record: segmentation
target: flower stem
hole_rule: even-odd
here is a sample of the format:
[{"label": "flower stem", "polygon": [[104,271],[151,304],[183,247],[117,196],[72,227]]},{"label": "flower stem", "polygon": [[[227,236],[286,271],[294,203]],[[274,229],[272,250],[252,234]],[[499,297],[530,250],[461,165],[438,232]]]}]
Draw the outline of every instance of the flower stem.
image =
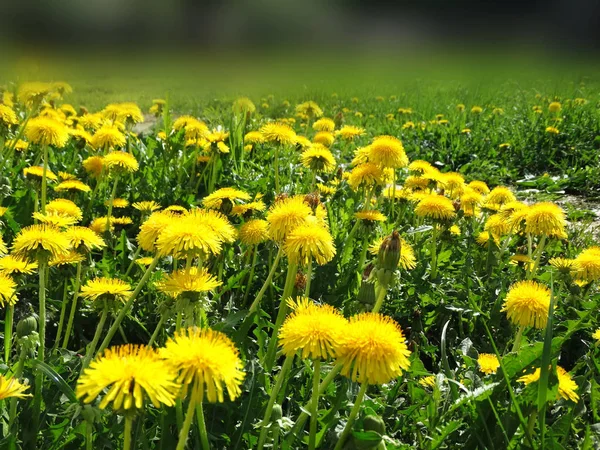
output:
[{"label": "flower stem", "polygon": [[351,433],[352,427],[360,409],[361,404],[367,389],[368,385],[367,383],[362,383],[353,407],[348,418],[346,425],[335,446],[334,450],[341,450],[345,441]]},{"label": "flower stem", "polygon": [[66,280],[64,283],[60,317],[56,335],[55,342],[52,348],[51,353],[52,353],[57,349],[60,342],[60,339],[62,335],[62,331],[66,314],[67,305],[68,283]]},{"label": "flower stem", "polygon": [[256,263],[257,263],[258,251],[258,245],[253,246],[253,252],[251,265],[250,272],[242,305],[245,305],[247,300],[252,283],[255,271]]},{"label": "flower stem", "polygon": [[521,325],[518,330],[516,335],[515,338],[512,349],[512,352],[517,352],[520,348],[522,337],[524,330],[525,326]]},{"label": "flower stem", "polygon": [[279,176],[279,147],[275,145],[274,159],[274,163],[275,183],[275,191],[278,195],[280,187]]},{"label": "flower stem", "polygon": [[147,345],[150,347],[154,344],[158,335],[167,319],[167,314],[163,313]]},{"label": "flower stem", "polygon": [[97,352],[99,354],[103,352],[108,346],[115,333],[118,331],[119,327],[131,308],[134,301],[146,283],[155,267],[159,263],[160,256],[156,255],[154,259],[147,269],[137,286],[119,313],[106,335],[106,336]]},{"label": "flower stem", "polygon": [[6,308],[5,323],[4,348],[5,352],[5,363],[10,366],[9,362],[11,354],[12,342],[12,333],[13,323],[14,309],[14,305],[9,305],[7,309]]},{"label": "flower stem", "polygon": [[77,263],[76,276],[74,287],[74,293],[71,308],[64,339],[63,342],[63,348],[67,348],[70,335],[74,320],[75,313],[77,308],[77,303],[79,294],[79,290],[81,282],[81,278],[82,270],[81,262]]},{"label": "flower stem", "polygon": [[260,301],[264,295],[268,287],[271,283],[273,277],[283,253],[282,249],[280,246],[277,253],[273,263],[270,271],[261,289],[257,295],[248,312],[248,316],[257,311]]},{"label": "flower stem", "polygon": [[257,450],[262,450],[266,441],[269,428],[270,419],[276,399],[285,378],[285,376],[291,367],[294,358],[293,354],[292,356],[287,356],[278,375],[274,386],[271,391],[261,426],[262,426],[257,447]]},{"label": "flower stem", "polygon": [[435,223],[432,230],[431,243],[431,272],[430,272],[432,280],[436,278],[437,274],[437,227]]},{"label": "flower stem", "polygon": [[316,440],[318,408],[319,391],[320,371],[320,365],[321,361],[318,359],[313,360],[313,375],[312,398],[310,425],[309,442],[309,450],[314,450],[316,447]]},{"label": "flower stem", "polygon": [[104,305],[100,320],[97,326],[95,334],[93,339],[86,352],[85,358],[82,364],[82,372],[86,369],[90,362],[94,353],[96,347],[100,339],[108,314],[108,304],[106,300],[104,300]]},{"label": "flower stem", "polygon": [[86,421],[86,440],[85,438],[86,444],[86,450],[92,450],[93,448],[93,425],[90,421]]},{"label": "flower stem", "polygon": [[372,310],[373,313],[378,313],[381,308],[387,292],[387,286],[380,285],[377,294],[376,302]]},{"label": "flower stem", "polygon": [[123,450],[130,450],[131,448],[131,443],[132,425],[133,419],[131,415],[127,414],[125,417],[124,435],[124,439]]},{"label": "flower stem", "polygon": [[[39,347],[37,356],[37,360],[44,363],[45,351],[45,340],[46,304],[46,285],[45,287],[47,260],[40,258],[38,270],[39,278]],[[35,383],[35,390],[33,408],[33,418],[34,424],[33,429],[36,434],[39,426],[39,420],[41,412],[42,392],[43,372],[39,369],[36,374]]]},{"label": "flower stem", "polygon": [[42,214],[45,214],[46,201],[47,181],[48,159],[48,145],[43,145],[43,172],[42,176],[41,199],[41,210]]},{"label": "flower stem", "polygon": [[198,427],[201,443],[203,450],[209,450],[210,448],[206,426],[204,413],[203,408],[203,402],[197,402],[195,407],[196,411],[196,415]]},{"label": "flower stem", "polygon": [[127,269],[125,273],[125,277],[127,277],[132,269],[141,251],[141,246],[138,245],[138,246]]},{"label": "flower stem", "polygon": [[304,293],[305,297],[310,297],[310,292],[312,276],[312,268],[313,262],[311,258],[308,264],[306,275],[306,284]]},{"label": "flower stem", "polygon": [[192,389],[192,394],[190,398],[189,403],[184,422],[180,430],[178,443],[176,449],[177,450],[184,450],[187,440],[192,421],[194,416],[194,412],[196,401],[196,388],[195,385]]}]

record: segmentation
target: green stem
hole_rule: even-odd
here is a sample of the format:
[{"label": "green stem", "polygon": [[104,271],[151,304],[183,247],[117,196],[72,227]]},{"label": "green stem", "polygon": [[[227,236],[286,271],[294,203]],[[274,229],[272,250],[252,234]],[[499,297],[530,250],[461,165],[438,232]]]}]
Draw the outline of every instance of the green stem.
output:
[{"label": "green stem", "polygon": [[180,430],[178,443],[177,445],[176,450],[184,450],[187,440],[190,428],[194,415],[195,406],[196,402],[196,385],[192,389],[192,394],[190,398],[189,403],[184,422]]},{"label": "green stem", "polygon": [[288,267],[285,287],[282,295],[276,320],[269,344],[265,360],[265,367],[268,373],[272,368],[275,361],[277,350],[278,332],[287,314],[288,307],[286,302],[292,293],[294,285],[298,267],[295,263],[288,263]]},{"label": "green stem", "polygon": [[434,280],[437,275],[437,227],[435,223],[432,230],[431,245],[431,279]]},{"label": "green stem", "polygon": [[540,262],[541,256],[543,252],[545,246],[546,240],[546,235],[543,235],[538,244],[538,246],[535,253],[534,264],[528,274],[528,279],[532,279],[534,277]]},{"label": "green stem", "polygon": [[516,334],[512,349],[512,352],[517,352],[520,348],[522,337],[525,327],[526,326],[521,325],[518,329],[517,334]]},{"label": "green stem", "polygon": [[196,416],[198,425],[198,429],[203,450],[210,450],[210,445],[208,439],[208,435],[206,427],[205,418],[203,408],[203,403],[204,402],[200,401],[196,403]]},{"label": "green stem", "polygon": [[373,314],[379,312],[383,304],[387,291],[387,286],[380,285],[378,290],[375,304],[372,310]]},{"label": "green stem", "polygon": [[86,446],[86,450],[92,450],[93,448],[93,425],[90,421],[86,421],[86,440],[85,438]]},{"label": "green stem", "polygon": [[244,297],[242,304],[244,305],[246,304],[249,293],[252,283],[255,271],[256,263],[257,263],[258,251],[258,245],[257,245],[253,247],[253,253],[250,272],[245,292]]},{"label": "green stem", "polygon": [[287,356],[277,377],[276,382],[271,391],[261,426],[261,430],[257,447],[257,450],[262,450],[267,438],[271,416],[277,396],[285,378],[285,376],[291,367],[294,358],[293,354],[292,356]]},{"label": "green stem", "polygon": [[[45,259],[40,258],[38,265],[39,283],[39,347],[37,357],[37,361],[44,362],[45,353],[46,305],[46,288],[45,284],[47,263]],[[42,392],[43,372],[39,369],[36,374],[35,383],[35,390],[33,408],[33,429],[36,434],[39,426],[39,420],[41,412]]]},{"label": "green stem", "polygon": [[[116,195],[117,188],[119,179],[119,175],[115,175],[113,186],[109,200],[108,209],[106,218],[106,222],[105,233],[108,238],[108,242],[112,242],[111,226],[110,222],[112,214],[113,208],[114,199]],[[108,246],[104,247],[104,255],[106,255],[107,250]]]},{"label": "green stem", "polygon": [[63,348],[67,348],[74,320],[75,313],[77,308],[77,303],[79,294],[79,290],[81,282],[81,278],[82,270],[81,262],[77,263],[76,276],[74,287],[74,293],[71,308],[63,342]]},{"label": "green stem", "polygon": [[154,344],[158,335],[167,319],[167,314],[163,313],[147,345],[150,347]]},{"label": "green stem", "polygon": [[124,439],[123,450],[130,450],[131,448],[131,444],[132,425],[133,419],[131,415],[127,414],[125,417],[124,435]]},{"label": "green stem", "polygon": [[282,247],[279,248],[272,266],[267,278],[264,283],[261,289],[257,295],[254,301],[250,307],[248,314],[248,316],[253,313],[257,310],[261,300],[265,293],[268,287],[271,283],[273,277],[283,253]]},{"label": "green stem", "polygon": [[346,425],[339,438],[334,449],[335,450],[341,450],[345,441],[351,433],[352,427],[360,409],[361,404],[366,392],[368,385],[367,383],[362,383],[353,407],[348,418]]},{"label": "green stem", "polygon": [[320,365],[321,361],[317,359],[313,361],[313,375],[312,398],[310,425],[309,442],[309,450],[314,450],[316,446],[316,441],[318,410],[319,391],[320,371]]},{"label": "green stem", "polygon": [[138,245],[138,246],[128,267],[125,273],[125,277],[127,277],[135,264],[136,260],[138,257],[141,251],[141,246]]},{"label": "green stem", "polygon": [[43,173],[42,177],[41,200],[41,210],[42,214],[45,214],[47,187],[48,153],[48,145],[43,145]]},{"label": "green stem", "polygon": [[310,292],[312,277],[312,267],[313,263],[312,258],[311,258],[308,264],[306,275],[306,284],[304,293],[305,297],[310,297]]},{"label": "green stem", "polygon": [[[14,441],[16,437],[16,432],[13,428],[17,414],[17,397],[10,398],[9,419],[9,433]],[[21,378],[25,361],[27,354],[27,350],[26,346],[22,345],[20,350],[19,359],[13,377],[17,380]]]},{"label": "green stem", "polygon": [[100,320],[97,326],[95,334],[93,339],[86,352],[85,358],[82,364],[82,372],[87,368],[94,354],[95,349],[100,339],[106,320],[108,316],[108,304],[106,300],[104,300],[104,305]]},{"label": "green stem", "polygon": [[275,192],[277,195],[280,191],[279,170],[279,146],[275,146],[274,158],[274,162],[275,182]]},{"label": "green stem", "polygon": [[60,342],[60,339],[62,335],[62,331],[66,314],[67,304],[68,287],[68,283],[65,279],[63,291],[63,296],[62,300],[60,317],[56,335],[55,342],[51,351],[52,354],[57,349]]},{"label": "green stem", "polygon": [[14,311],[14,305],[9,305],[7,309],[6,308],[5,323],[4,350],[5,350],[5,363],[10,366],[9,362],[11,354],[12,342],[12,334]]},{"label": "green stem", "polygon": [[134,301],[146,283],[155,267],[159,263],[160,256],[156,255],[154,259],[147,269],[143,276],[140,280],[136,288],[120,311],[114,322],[108,331],[106,336],[97,352],[99,354],[103,352],[108,346],[115,333],[117,332],[120,325],[128,313]]}]

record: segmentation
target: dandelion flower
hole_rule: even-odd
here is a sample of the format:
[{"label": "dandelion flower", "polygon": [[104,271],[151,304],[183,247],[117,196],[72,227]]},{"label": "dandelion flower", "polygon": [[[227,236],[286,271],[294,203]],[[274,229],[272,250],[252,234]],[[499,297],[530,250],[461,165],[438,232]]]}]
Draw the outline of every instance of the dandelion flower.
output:
[{"label": "dandelion flower", "polygon": [[307,101],[296,106],[296,112],[305,115],[310,118],[323,116],[323,111],[316,102],[312,101]]},{"label": "dandelion flower", "polygon": [[573,266],[576,276],[579,280],[583,280],[590,282],[600,279],[600,247],[590,247],[577,256],[574,261]]},{"label": "dandelion flower", "polygon": [[416,160],[411,162],[408,166],[409,173],[410,172],[414,173],[417,175],[421,175],[426,172],[433,168],[432,167],[430,163],[426,161],[422,160]]},{"label": "dandelion flower", "polygon": [[58,228],[63,228],[72,225],[78,221],[74,217],[60,214],[60,213],[49,212],[45,214],[39,212],[35,212],[32,217],[37,220],[44,224],[52,225]]},{"label": "dandelion flower", "polygon": [[161,208],[159,204],[154,201],[143,201],[139,202],[132,203],[132,207],[138,210],[143,213],[151,213]]},{"label": "dandelion flower", "polygon": [[257,245],[269,239],[269,235],[268,231],[269,223],[265,220],[259,219],[255,219],[247,222],[242,225],[239,230],[239,236],[240,240],[243,244],[250,245]]},{"label": "dandelion flower", "polygon": [[14,305],[17,301],[16,292],[16,284],[12,278],[8,275],[6,273],[0,272],[0,306],[5,307],[6,304],[10,305]]},{"label": "dandelion flower", "polygon": [[232,215],[248,217],[252,214],[256,212],[263,211],[266,209],[266,206],[262,200],[256,200],[249,203],[236,205],[232,207],[231,213]]},{"label": "dandelion flower", "polygon": [[19,257],[12,255],[8,255],[0,258],[0,271],[9,274],[18,273],[27,274],[31,274],[38,268],[37,262],[31,262],[24,258]]},{"label": "dandelion flower", "polygon": [[136,171],[139,169],[139,165],[137,161],[131,154],[124,152],[119,151],[115,151],[106,155],[103,160],[103,164],[107,167],[109,171],[115,169],[120,170],[131,173]]},{"label": "dandelion flower", "polygon": [[38,252],[43,252],[50,256],[57,256],[68,252],[69,242],[63,233],[57,228],[51,225],[38,224],[22,228],[13,241],[13,252],[15,256],[31,256],[36,257]]},{"label": "dandelion flower", "polygon": [[289,260],[293,263],[307,265],[314,259],[317,264],[323,265],[332,260],[336,252],[332,236],[326,228],[309,223],[301,225],[291,231],[286,238],[283,249]]},{"label": "dandelion flower", "polygon": [[493,354],[480,353],[477,361],[479,366],[479,370],[487,375],[495,374],[497,370],[500,366],[497,356]]},{"label": "dandelion flower", "polygon": [[[31,179],[42,180],[44,168],[40,166],[32,166],[23,169],[23,174],[26,178]],[[47,167],[46,172],[46,176],[47,180],[54,181],[58,179],[56,175],[49,169]]]},{"label": "dandelion flower", "polygon": [[255,112],[256,108],[255,104],[247,97],[240,97],[233,102],[232,108],[233,112],[237,114],[251,114]]},{"label": "dandelion flower", "polygon": [[49,145],[58,148],[64,147],[68,141],[69,135],[68,131],[65,125],[53,119],[44,117],[37,117],[32,119],[28,122],[25,130],[25,134],[29,142],[37,144],[41,146],[45,146]]},{"label": "dandelion flower", "polygon": [[288,298],[288,304],[293,311],[283,323],[279,332],[279,343],[282,348],[283,354],[287,356],[292,356],[300,349],[302,358],[321,359],[335,358],[337,354],[337,348],[341,340],[348,322],[336,309],[329,305],[318,305],[307,298],[298,298],[295,302]]},{"label": "dandelion flower", "polygon": [[424,377],[419,380],[419,385],[420,385],[425,388],[429,387],[430,388],[434,388],[436,384],[436,377],[434,376],[426,376],[428,377]]},{"label": "dandelion flower", "polygon": [[24,398],[32,396],[25,393],[30,386],[20,383],[16,378],[8,378],[3,375],[0,375],[0,401],[9,398]]},{"label": "dandelion flower", "polygon": [[489,192],[488,197],[487,195],[485,206],[490,209],[498,209],[506,203],[517,201],[515,195],[506,187],[501,186],[497,186]]},{"label": "dandelion flower", "polygon": [[268,142],[286,146],[290,146],[294,144],[296,140],[296,134],[292,128],[288,125],[281,123],[274,122],[266,124],[260,129],[260,133],[263,135],[264,139]]},{"label": "dandelion flower", "polygon": [[85,260],[85,256],[78,252],[71,250],[66,253],[54,256],[49,260],[48,265],[51,267],[67,265],[74,265],[82,262]]},{"label": "dandelion flower", "polygon": [[0,103],[0,124],[3,124],[4,126],[17,125],[18,123],[18,119],[16,114],[12,108]]},{"label": "dandelion flower", "polygon": [[416,216],[430,218],[436,220],[449,220],[455,217],[456,213],[455,212],[454,206],[451,200],[443,196],[435,194],[429,194],[422,198],[417,205],[415,212]]},{"label": "dandelion flower", "polygon": [[312,126],[314,130],[324,132],[333,132],[335,128],[335,121],[329,118],[323,117],[314,122]]},{"label": "dandelion flower", "polygon": [[[129,201],[125,199],[121,198],[114,198],[112,204],[113,202],[113,208],[127,208],[129,205]],[[109,207],[110,200],[106,200],[105,202],[105,206]]]},{"label": "dandelion flower", "polygon": [[346,125],[336,132],[336,134],[346,141],[352,141],[361,136],[365,135],[365,129],[359,127],[348,125]]},{"label": "dandelion flower", "polygon": [[119,279],[101,277],[88,281],[81,289],[80,295],[84,298],[95,301],[102,300],[112,300],[125,302],[132,295],[131,287],[129,284]]},{"label": "dandelion flower", "polygon": [[205,394],[210,403],[224,402],[224,390],[226,389],[230,399],[234,400],[241,395],[241,385],[244,379],[243,365],[237,349],[231,340],[223,333],[206,328],[200,329],[194,327],[181,330],[168,340],[164,347],[160,351],[160,355],[170,366],[179,371],[178,382],[184,385],[185,389],[191,384],[193,390],[192,397],[201,402]]},{"label": "dandelion flower", "polygon": [[305,203],[303,196],[294,196],[275,203],[268,212],[266,219],[269,224],[269,234],[273,240],[279,242],[283,241],[288,234],[296,227],[304,223],[312,211],[309,205]]},{"label": "dandelion flower", "polygon": [[556,257],[549,259],[548,263],[555,268],[560,272],[565,273],[570,273],[573,268],[575,263],[575,259],[569,259],[561,257]]},{"label": "dandelion flower", "polygon": [[368,147],[368,157],[370,161],[383,167],[396,168],[406,167],[409,162],[401,141],[395,137],[389,136],[379,136],[374,138],[373,142]]},{"label": "dandelion flower", "polygon": [[593,333],[592,334],[592,338],[599,342],[600,342],[600,328],[599,328]]},{"label": "dandelion flower", "polygon": [[165,211],[158,211],[151,214],[146,221],[142,223],[137,238],[138,243],[143,250],[150,252],[156,251],[156,240],[162,231],[171,224],[176,221],[177,215],[173,213]]},{"label": "dandelion flower", "polygon": [[46,214],[56,214],[65,216],[69,216],[73,218],[78,221],[82,219],[83,215],[81,209],[73,202],[67,199],[60,198],[53,200],[46,205]]},{"label": "dandelion flower", "polygon": [[378,211],[374,210],[365,210],[354,213],[355,218],[364,222],[368,224],[373,224],[377,222],[384,222],[388,219],[385,215]]},{"label": "dandelion flower", "polygon": [[507,312],[507,316],[510,321],[519,326],[528,326],[542,329],[546,327],[548,311],[550,304],[551,292],[547,287],[534,281],[521,281],[512,285],[509,289],[501,311]]},{"label": "dandelion flower", "polygon": [[166,276],[158,285],[158,289],[162,292],[174,298],[184,294],[197,294],[211,291],[222,284],[222,283],[209,273],[206,268],[200,268],[193,267],[188,270],[184,269],[176,271]]},{"label": "dandelion flower", "polygon": [[105,409],[111,402],[115,410],[141,409],[147,397],[156,408],[162,404],[173,406],[180,388],[179,384],[175,382],[177,375],[173,368],[160,359],[156,351],[144,346],[126,345],[107,349],[102,355],[94,360],[78,379],[76,389],[76,395],[78,399],[83,399],[84,403],[90,403],[98,397],[104,390],[108,389],[99,405],[99,409]]},{"label": "dandelion flower", "polygon": [[547,134],[556,135],[557,135],[560,133],[558,129],[558,128],[551,126],[547,126],[545,130]]},{"label": "dandelion flower", "polygon": [[56,185],[54,189],[58,192],[63,191],[75,191],[88,192],[92,189],[86,184],[78,180],[66,180]]},{"label": "dandelion flower", "polygon": [[100,176],[102,172],[103,167],[103,157],[99,156],[92,156],[87,158],[83,162],[83,166],[86,171],[92,176],[96,178]]},{"label": "dandelion flower", "polygon": [[[566,400],[570,400],[574,402],[578,401],[579,397],[576,391],[578,387],[569,374],[565,369],[559,366],[556,366],[558,381],[558,392],[557,399],[561,397]],[[541,369],[538,368],[532,373],[521,377],[517,380],[528,385],[539,380],[541,373]]]},{"label": "dandelion flower", "polygon": [[301,161],[304,167],[308,168],[315,172],[332,172],[336,166],[336,161],[332,153],[323,144],[313,144],[301,154]]},{"label": "dandelion flower", "polygon": [[543,202],[532,205],[529,209],[525,221],[526,225],[525,232],[538,236],[543,235],[551,237],[560,237],[565,236],[566,218],[564,211],[556,204],[549,202]]},{"label": "dandelion flower", "polygon": [[350,318],[349,323],[342,337],[337,352],[338,363],[342,364],[342,374],[354,381],[371,384],[385,384],[402,375],[410,366],[409,356],[410,352],[407,347],[404,335],[399,326],[391,318],[375,313],[362,313]]},{"label": "dandelion flower", "polygon": [[102,238],[90,228],[78,226],[74,226],[67,229],[64,233],[65,236],[68,240],[71,247],[76,250],[89,252],[95,249],[103,248],[106,244]]},{"label": "dandelion flower", "polygon": [[383,169],[372,163],[363,163],[352,169],[348,178],[348,183],[353,190],[355,191],[362,187],[366,187],[384,183],[383,182]]},{"label": "dandelion flower", "polygon": [[203,199],[202,202],[205,207],[211,209],[221,209],[224,202],[228,204],[230,210],[234,202],[239,200],[246,201],[251,199],[250,195],[241,190],[230,187],[226,187],[217,190]]}]

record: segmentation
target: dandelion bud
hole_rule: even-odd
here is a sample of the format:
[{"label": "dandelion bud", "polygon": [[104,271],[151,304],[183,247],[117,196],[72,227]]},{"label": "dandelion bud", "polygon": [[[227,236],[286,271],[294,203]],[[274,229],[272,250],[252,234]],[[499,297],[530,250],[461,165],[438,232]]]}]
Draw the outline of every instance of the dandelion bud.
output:
[{"label": "dandelion bud", "polygon": [[460,200],[455,200],[453,203],[454,210],[457,212],[461,209],[461,204]]},{"label": "dandelion bud", "polygon": [[385,238],[381,245],[379,250],[377,266],[381,269],[392,271],[396,270],[400,257],[400,251],[401,243],[399,234],[397,231],[393,231],[391,235]]},{"label": "dandelion bud", "polygon": [[336,128],[338,128],[342,125],[344,118],[342,111],[338,112],[334,118],[334,120]]},{"label": "dandelion bud", "polygon": [[220,210],[220,212],[224,214],[225,215],[229,215],[233,207],[233,204],[231,200],[227,198],[223,198],[221,203]]},{"label": "dandelion bud", "polygon": [[382,418],[376,415],[367,415],[363,421],[363,427],[365,431],[374,431],[380,434],[380,435],[384,435],[386,431],[384,422]]},{"label": "dandelion bud", "polygon": [[313,211],[317,208],[320,203],[319,195],[316,191],[312,193],[306,194],[304,197],[304,202],[308,204],[313,210]]},{"label": "dandelion bud", "polygon": [[283,415],[282,413],[282,409],[281,405],[277,404],[276,403],[273,407],[271,415],[272,419],[273,423],[274,422],[281,419]]},{"label": "dandelion bud", "polygon": [[299,271],[296,275],[295,283],[295,287],[298,292],[304,291],[306,286],[307,280],[306,275],[303,273]]},{"label": "dandelion bud", "polygon": [[82,106],[80,106],[79,111],[79,116],[82,116],[89,113],[89,111],[86,107]]},{"label": "dandelion bud", "polygon": [[32,315],[23,319],[19,321],[16,327],[17,335],[20,338],[26,337],[33,333],[33,332],[37,331],[37,321],[36,317]]},{"label": "dandelion bud", "polygon": [[361,284],[357,298],[360,303],[367,305],[374,305],[376,301],[375,289],[375,285],[373,282],[365,281]]}]

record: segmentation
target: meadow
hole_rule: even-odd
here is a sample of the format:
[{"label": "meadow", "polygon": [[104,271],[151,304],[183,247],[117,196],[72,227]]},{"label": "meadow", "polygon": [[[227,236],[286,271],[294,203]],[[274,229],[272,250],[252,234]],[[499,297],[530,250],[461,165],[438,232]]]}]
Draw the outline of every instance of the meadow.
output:
[{"label": "meadow", "polygon": [[[265,81],[252,86],[240,73],[206,89],[203,79],[153,71],[134,77],[135,66],[111,77],[71,72],[66,64],[56,73],[36,81],[22,73],[3,80],[0,105],[1,192],[0,297],[3,348],[0,369],[0,448],[19,449],[280,449],[597,448],[600,443],[599,291],[600,259],[594,208],[600,174],[600,92],[598,79],[567,70],[509,76],[495,66],[476,80],[455,75],[415,77],[419,64],[397,76],[398,62],[380,63],[379,71],[317,77],[303,85],[301,73],[283,83]],[[261,79],[260,63],[243,70]],[[325,63],[319,74],[335,70]]]}]

